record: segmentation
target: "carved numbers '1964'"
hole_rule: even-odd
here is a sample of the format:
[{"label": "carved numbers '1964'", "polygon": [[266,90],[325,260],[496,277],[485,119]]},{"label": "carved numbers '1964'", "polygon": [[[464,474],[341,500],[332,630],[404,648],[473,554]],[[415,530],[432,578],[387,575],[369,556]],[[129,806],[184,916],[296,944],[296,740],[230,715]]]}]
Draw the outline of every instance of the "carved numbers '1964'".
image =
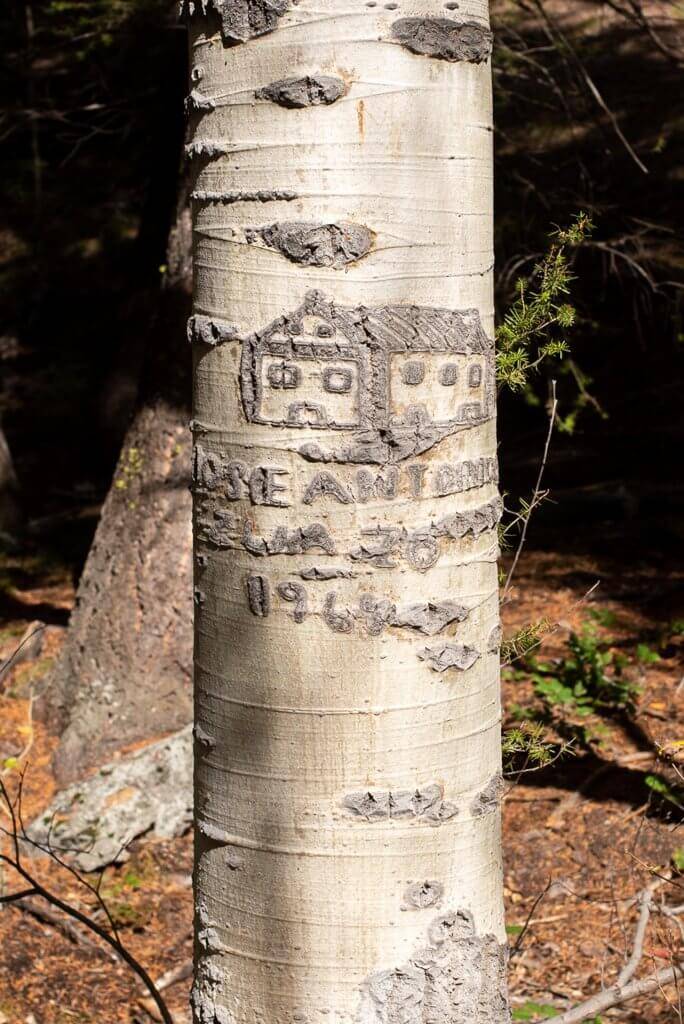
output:
[{"label": "carved numbers '1964'", "polygon": [[[197,314],[190,321],[190,335],[196,344],[212,348],[241,341],[239,376],[243,414],[255,433],[230,457],[212,438],[212,428],[199,424],[193,471],[196,532],[204,548],[196,561],[200,572],[206,568],[208,552],[231,549],[245,553],[251,567],[243,578],[248,608],[257,619],[268,619],[275,611],[300,626],[314,615],[334,633],[374,637],[389,629],[440,639],[416,648],[416,655],[434,672],[468,669],[482,653],[452,640],[469,611],[465,605],[444,599],[402,604],[388,595],[386,572],[398,568],[426,576],[455,542],[491,533],[494,551],[502,502],[494,490],[478,503],[467,502],[459,511],[422,506],[416,522],[406,523],[406,507],[416,500],[441,501],[451,495],[497,485],[497,458],[463,452],[452,445],[421,459],[443,440],[490,421],[495,405],[493,347],[474,308],[457,311],[414,306],[342,307],[311,291],[301,306],[248,336],[240,336],[236,328]],[[298,508],[300,517],[279,523],[270,510]],[[292,555],[314,557],[318,564],[286,566]],[[269,449],[269,432],[282,431],[279,455]],[[263,441],[251,443],[263,428]]]}]

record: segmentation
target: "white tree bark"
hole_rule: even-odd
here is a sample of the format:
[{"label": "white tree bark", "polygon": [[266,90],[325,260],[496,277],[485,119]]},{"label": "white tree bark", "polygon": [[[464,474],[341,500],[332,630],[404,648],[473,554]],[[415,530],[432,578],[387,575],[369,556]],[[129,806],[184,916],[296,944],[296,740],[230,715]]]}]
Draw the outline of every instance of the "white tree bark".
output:
[{"label": "white tree bark", "polygon": [[500,727],[496,526],[501,507],[497,489],[492,296],[492,145],[488,13],[486,1],[370,3],[360,0],[204,0],[186,4],[191,26],[190,156],[195,163],[194,220],[195,314],[189,325],[195,353],[196,720],[197,960],[193,1002],[197,1024],[499,1024],[507,1020],[500,850]]}]

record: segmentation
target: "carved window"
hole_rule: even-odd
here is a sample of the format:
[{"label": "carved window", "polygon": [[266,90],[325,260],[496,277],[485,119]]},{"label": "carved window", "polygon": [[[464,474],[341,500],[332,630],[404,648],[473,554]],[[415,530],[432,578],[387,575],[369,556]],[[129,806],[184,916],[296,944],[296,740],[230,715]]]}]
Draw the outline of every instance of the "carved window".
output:
[{"label": "carved window", "polygon": [[458,380],[458,366],[454,363],[446,363],[439,369],[439,381],[444,386],[454,386]]},{"label": "carved window", "polygon": [[293,364],[283,362],[281,363],[274,363],[269,366],[267,372],[267,378],[271,387],[275,389],[294,389],[298,387],[301,382],[301,371],[299,367]]},{"label": "carved window", "polygon": [[421,384],[425,377],[425,364],[421,361],[410,361],[405,363],[401,368],[401,375],[404,384],[413,386]]},{"label": "carved window", "polygon": [[478,363],[469,368],[468,383],[471,388],[476,388],[480,386],[482,382],[482,368]]},{"label": "carved window", "polygon": [[342,394],[350,392],[352,388],[353,378],[351,370],[345,367],[336,367],[332,366],[325,369],[322,376],[323,385],[325,392]]}]

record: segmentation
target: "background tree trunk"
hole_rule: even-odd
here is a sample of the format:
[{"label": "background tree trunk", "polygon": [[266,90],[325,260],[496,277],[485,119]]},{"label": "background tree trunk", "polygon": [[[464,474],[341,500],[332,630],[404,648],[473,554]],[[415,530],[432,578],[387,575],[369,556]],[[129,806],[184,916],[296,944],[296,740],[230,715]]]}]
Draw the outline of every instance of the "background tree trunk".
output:
[{"label": "background tree trunk", "polygon": [[483,0],[378,5],[334,0],[226,0],[193,7],[191,62],[193,130],[188,151],[196,162],[194,201],[194,399],[197,963],[193,1002],[197,1024],[274,1022],[503,1024],[507,1020],[500,842],[499,630],[496,525],[501,509],[497,488],[492,296],[492,153],[488,11]]},{"label": "background tree trunk", "polygon": [[1,423],[0,426],[0,540],[6,539],[12,542],[21,525],[21,514],[18,483],[10,450]]},{"label": "background tree trunk", "polygon": [[54,763],[57,779],[64,784],[111,757],[114,750],[183,726],[190,720],[192,701],[192,627],[190,465],[188,430],[189,363],[184,325],[189,310],[191,286],[191,234],[187,197],[183,197],[169,242],[166,273],[155,319],[151,326],[138,407],[123,444],[121,455],[80,583],[67,637],[42,702],[42,712],[63,728]]}]

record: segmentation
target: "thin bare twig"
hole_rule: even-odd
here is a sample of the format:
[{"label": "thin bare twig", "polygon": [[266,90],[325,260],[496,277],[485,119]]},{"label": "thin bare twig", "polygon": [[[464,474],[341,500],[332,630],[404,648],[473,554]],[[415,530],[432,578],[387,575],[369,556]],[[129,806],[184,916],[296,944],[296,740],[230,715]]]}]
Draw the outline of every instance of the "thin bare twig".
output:
[{"label": "thin bare twig", "polygon": [[530,518],[538,498],[541,493],[541,483],[547,462],[551,440],[556,418],[558,403],[556,393],[556,383],[554,379],[551,383],[552,391],[552,403],[549,418],[549,425],[541,463],[528,513],[524,520],[523,526],[513,562],[507,577],[502,596],[502,601],[504,601],[509,591],[518,562],[525,543]]},{"label": "thin bare twig", "polygon": [[37,891],[34,887],[16,892],[0,896],[0,905],[8,905],[25,899],[30,896],[35,895]]},{"label": "thin bare twig", "polygon": [[622,143],[630,157],[644,174],[649,174],[649,170],[636,153],[624,134],[615,115],[608,106],[581,59],[565,34],[549,14],[544,5],[543,0],[531,0],[544,23],[551,40],[555,34],[572,60],[578,72],[597,104],[609,119],[615,133]]},{"label": "thin bare twig", "polygon": [[[0,798],[4,803],[10,816],[12,830],[0,829],[11,840],[13,855],[0,852],[0,864],[5,864],[18,874],[28,886],[21,898],[35,895],[42,898],[50,905],[81,924],[109,946],[142,981],[158,1011],[164,1024],[174,1024],[173,1018],[164,1000],[148,972],[124,945],[115,929],[111,932],[74,906],[66,902],[42,885],[24,865],[22,859],[21,842],[24,841],[50,855],[53,860],[75,877],[94,895],[107,916],[110,926],[112,921],[109,911],[97,890],[73,869],[50,850],[45,850],[27,837],[21,813],[21,798],[24,776],[22,772],[16,797],[13,801],[4,782],[0,776]],[[15,901],[20,897],[15,895]]]},{"label": "thin bare twig", "polygon": [[0,667],[0,681],[4,678],[13,663],[25,645],[29,643],[34,637],[46,629],[46,625],[41,625],[34,630],[29,635],[25,636],[21,642],[5,662]]},{"label": "thin bare twig", "polygon": [[532,922],[534,913],[539,905],[547,895],[552,884],[550,877],[545,887],[538,895],[534,901],[525,921],[523,927],[514,944],[510,952],[511,959],[520,953],[523,941]]}]

